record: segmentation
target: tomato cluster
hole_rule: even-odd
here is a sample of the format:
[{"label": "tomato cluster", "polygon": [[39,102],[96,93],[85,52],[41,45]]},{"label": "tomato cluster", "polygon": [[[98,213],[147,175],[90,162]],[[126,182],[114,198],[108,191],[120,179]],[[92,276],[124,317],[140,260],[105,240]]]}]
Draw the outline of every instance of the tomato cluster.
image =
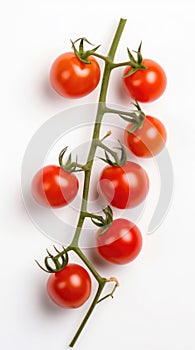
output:
[{"label": "tomato cluster", "polygon": [[[123,117],[129,122],[124,131],[124,143],[135,156],[143,158],[149,158],[158,154],[164,147],[166,140],[166,129],[160,120],[152,116],[146,115],[142,112],[138,102],[151,102],[160,97],[166,88],[166,75],[161,66],[152,60],[142,58],[138,49],[138,63],[129,51],[130,62],[123,72],[122,81],[126,91],[131,98],[135,99],[137,110],[129,114],[129,118]],[[107,152],[105,161],[109,164],[103,168],[98,180],[98,187],[101,194],[110,206],[122,210],[136,207],[146,199],[149,189],[149,178],[145,169],[138,163],[126,160],[121,164],[110,161]],[[62,96],[72,98],[80,98],[92,92],[98,85],[100,78],[100,67],[93,55],[95,49],[91,51],[91,55],[84,57],[81,43],[80,57],[77,52],[70,52],[60,55],[51,66],[50,75],[51,86]],[[113,219],[111,218],[109,222],[102,224],[92,221],[101,227],[97,230],[95,239],[97,251],[104,260],[116,264],[127,264],[136,258],[142,249],[142,236],[138,227],[129,220],[121,218]],[[32,179],[32,194],[35,200],[41,205],[54,208],[66,206],[74,199],[78,192],[79,184],[77,177],[73,174],[78,164],[73,166],[70,160],[64,165],[48,165],[38,171]],[[68,263],[63,269],[54,273],[49,277],[47,285],[48,294],[54,302],[62,307],[75,308],[80,307],[89,298],[91,291],[91,278],[85,268],[77,264]]]}]

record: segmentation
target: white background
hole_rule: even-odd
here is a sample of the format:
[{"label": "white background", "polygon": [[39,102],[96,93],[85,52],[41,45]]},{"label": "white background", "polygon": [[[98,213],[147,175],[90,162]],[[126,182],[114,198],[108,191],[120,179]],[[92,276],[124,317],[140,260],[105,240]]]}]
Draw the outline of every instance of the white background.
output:
[{"label": "white background", "polygon": [[[55,94],[49,86],[48,75],[50,66],[54,58],[64,51],[70,49],[70,38],[75,39],[81,36],[86,36],[96,44],[102,43],[101,52],[106,52],[120,17],[128,18],[116,59],[126,59],[126,46],[136,49],[142,39],[144,56],[153,58],[163,65],[168,77],[168,85],[165,94],[157,102],[144,106],[146,111],[162,119],[169,133],[167,146],[172,159],[175,177],[174,181],[175,185],[173,201],[167,217],[157,231],[151,236],[144,235],[144,248],[139,258],[129,266],[119,267],[100,268],[101,272],[117,276],[120,281],[120,287],[117,291],[114,300],[107,300],[104,304],[99,305],[78,342],[77,348],[81,350],[102,348],[142,350],[194,350],[195,346],[194,330],[195,326],[195,285],[194,281],[195,263],[194,197],[195,193],[194,178],[195,131],[194,100],[194,57],[195,53],[194,38],[194,5],[192,0],[165,0],[161,1],[151,0],[107,2],[47,0],[38,1],[10,0],[1,3],[0,26],[1,63],[0,67],[1,109],[1,173],[0,209],[1,223],[1,243],[0,330],[1,334],[0,345],[2,349],[39,350],[61,350],[66,348],[88,306],[73,311],[60,309],[51,302],[45,292],[46,275],[35,266],[34,258],[43,259],[46,247],[50,247],[52,242],[35,228],[27,214],[22,201],[20,182],[21,165],[24,153],[30,139],[39,127],[50,117],[67,108],[82,103],[97,102],[98,89],[82,100],[67,100]],[[121,94],[118,81],[121,73],[119,70],[113,78],[108,98],[110,102],[122,104],[127,108],[129,103],[127,97]]]}]

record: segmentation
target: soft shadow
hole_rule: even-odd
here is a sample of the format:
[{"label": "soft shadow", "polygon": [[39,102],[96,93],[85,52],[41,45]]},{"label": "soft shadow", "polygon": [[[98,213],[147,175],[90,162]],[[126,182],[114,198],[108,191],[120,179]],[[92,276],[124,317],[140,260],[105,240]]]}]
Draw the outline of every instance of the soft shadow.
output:
[{"label": "soft shadow", "polygon": [[44,76],[46,77],[43,77],[42,85],[41,90],[45,96],[46,97],[50,100],[58,101],[63,98],[64,97],[62,97],[56,93],[52,87],[51,87],[48,77]]},{"label": "soft shadow", "polygon": [[46,288],[45,288],[37,282],[37,299],[39,303],[40,307],[40,308],[43,312],[45,315],[45,313],[50,316],[57,315],[66,315],[66,317],[69,317],[71,313],[72,315],[72,310],[71,310],[67,308],[63,308],[54,303],[50,298],[47,293]]},{"label": "soft shadow", "polygon": [[101,269],[105,269],[106,267],[106,271],[112,271],[113,269],[113,264],[110,263],[103,259],[99,254],[96,248],[95,247],[93,248],[88,248],[87,250],[87,254],[89,258],[91,263],[96,267]]}]

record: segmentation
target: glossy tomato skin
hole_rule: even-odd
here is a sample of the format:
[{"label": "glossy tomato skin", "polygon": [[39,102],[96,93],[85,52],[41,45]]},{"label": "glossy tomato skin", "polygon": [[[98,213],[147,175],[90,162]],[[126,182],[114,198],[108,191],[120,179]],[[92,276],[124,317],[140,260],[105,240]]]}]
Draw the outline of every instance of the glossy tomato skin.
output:
[{"label": "glossy tomato skin", "polygon": [[124,133],[124,139],[127,146],[136,156],[145,158],[149,158],[154,156],[158,154],[164,147],[166,142],[167,136],[166,130],[162,122],[156,118],[146,115],[146,116],[141,129],[137,129],[132,133],[128,133],[132,126],[132,124],[128,125]]},{"label": "glossy tomato skin", "polygon": [[[141,102],[151,102],[157,99],[162,95],[165,90],[167,84],[167,80],[166,75],[163,69],[159,64],[152,60],[148,59],[143,59],[142,64],[148,69],[144,70],[139,70],[134,73],[129,77],[123,78],[123,82],[126,92],[133,98]],[[132,68],[127,66],[124,71],[124,77]]]},{"label": "glossy tomato skin", "polygon": [[65,308],[77,308],[81,306],[86,302],[89,297],[91,293],[91,279],[87,271],[81,266],[77,264],[68,264],[64,269],[56,273],[51,274],[48,280],[47,284],[47,288],[48,294],[53,301],[58,305]]},{"label": "glossy tomato skin", "polygon": [[145,170],[138,164],[133,162],[128,161],[122,166],[108,166],[104,168],[101,174],[99,181],[99,185],[100,191],[103,197],[107,200],[109,204],[115,207],[120,209],[131,208],[135,207],[141,203],[146,197],[149,189],[149,179],[147,174]]},{"label": "glossy tomato skin", "polygon": [[74,98],[79,98],[87,95],[95,89],[99,82],[100,78],[100,68],[98,62],[91,56],[88,57],[88,60],[92,63],[86,64],[80,61],[76,55],[72,52],[68,52],[63,54],[56,58],[56,59],[52,65],[50,72],[50,81],[52,86],[56,92],[65,97]]},{"label": "glossy tomato skin", "polygon": [[136,225],[129,221],[125,219],[120,218],[113,221],[107,230],[102,234],[100,230],[96,233],[96,246],[99,253],[104,259],[112,263],[117,264],[125,264],[130,262],[136,258],[140,252],[142,247],[142,236],[140,231]]},{"label": "glossy tomato skin", "polygon": [[65,206],[73,200],[78,192],[79,186],[78,180],[75,175],[64,170],[60,166],[50,165],[39,170],[34,177],[32,181],[31,189],[33,197],[37,202],[43,206],[56,208]]}]

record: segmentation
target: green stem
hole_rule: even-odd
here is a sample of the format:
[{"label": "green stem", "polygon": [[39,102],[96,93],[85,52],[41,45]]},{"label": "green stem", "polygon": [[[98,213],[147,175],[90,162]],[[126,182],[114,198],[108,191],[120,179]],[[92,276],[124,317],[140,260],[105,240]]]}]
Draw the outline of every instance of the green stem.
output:
[{"label": "green stem", "polygon": [[69,248],[66,250],[73,250],[80,258],[85,264],[91,272],[95,278],[98,282],[99,283],[104,282],[102,281],[106,281],[106,279],[99,274],[91,263],[87,258],[86,256],[79,247],[75,248]]},{"label": "green stem", "polygon": [[117,152],[114,151],[105,145],[105,144],[98,140],[97,143],[98,146],[107,152],[111,154],[114,159],[116,163],[120,163],[120,162]]},{"label": "green stem", "polygon": [[102,216],[93,214],[93,213],[86,212],[84,213],[83,214],[83,215],[86,219],[87,217],[90,218],[95,219],[101,222],[103,223],[101,224],[104,224],[104,220]]},{"label": "green stem", "polygon": [[107,113],[121,115],[123,115],[131,117],[132,113],[132,111],[128,112],[129,111],[124,111],[111,108],[107,107],[106,106],[105,113]]},{"label": "green stem", "polygon": [[130,63],[130,61],[124,61],[126,62],[113,63],[113,68],[115,68],[127,66],[131,66]]},{"label": "green stem", "polygon": [[122,34],[127,20],[121,18],[116,32],[114,37],[109,51],[108,56],[111,60],[113,62],[116,51]]},{"label": "green stem", "polygon": [[79,336],[88,320],[97,304],[100,296],[104,287],[106,283],[106,281],[102,281],[104,282],[99,283],[98,289],[94,298],[89,309],[80,325],[80,326],[77,331],[69,345],[71,347],[73,347],[75,344]]},{"label": "green stem", "polygon": [[99,303],[110,297],[113,298],[113,295],[115,291],[118,286],[116,283],[112,291],[112,292],[106,295],[100,299],[99,299],[97,303]]},{"label": "green stem", "polygon": [[72,162],[71,165],[73,167],[77,167],[81,170],[83,171],[87,170],[87,169],[86,165],[81,164],[76,162]]},{"label": "green stem", "polygon": [[106,107],[106,99],[108,88],[109,81],[111,72],[113,68],[113,63],[115,54],[122,34],[126,21],[125,19],[121,19],[112,42],[108,55],[105,60],[104,58],[105,64],[101,87],[97,112],[91,145],[86,163],[87,169],[85,172],[84,180],[82,201],[81,205],[80,214],[78,221],[77,227],[72,241],[70,245],[66,250],[73,250],[81,259],[92,273],[98,282],[99,286],[96,294],[91,305],[84,318],[79,328],[71,342],[69,346],[73,347],[81,332],[94,309],[98,301],[102,291],[107,281],[107,280],[99,275],[99,274],[78,246],[80,236],[85,217],[83,213],[87,212],[87,207],[91,174],[95,155],[98,146],[97,141],[99,139],[102,119],[105,113]]},{"label": "green stem", "polygon": [[101,59],[105,61],[106,62],[110,61],[109,60],[108,57],[97,53],[98,52],[92,52],[91,55]]}]

